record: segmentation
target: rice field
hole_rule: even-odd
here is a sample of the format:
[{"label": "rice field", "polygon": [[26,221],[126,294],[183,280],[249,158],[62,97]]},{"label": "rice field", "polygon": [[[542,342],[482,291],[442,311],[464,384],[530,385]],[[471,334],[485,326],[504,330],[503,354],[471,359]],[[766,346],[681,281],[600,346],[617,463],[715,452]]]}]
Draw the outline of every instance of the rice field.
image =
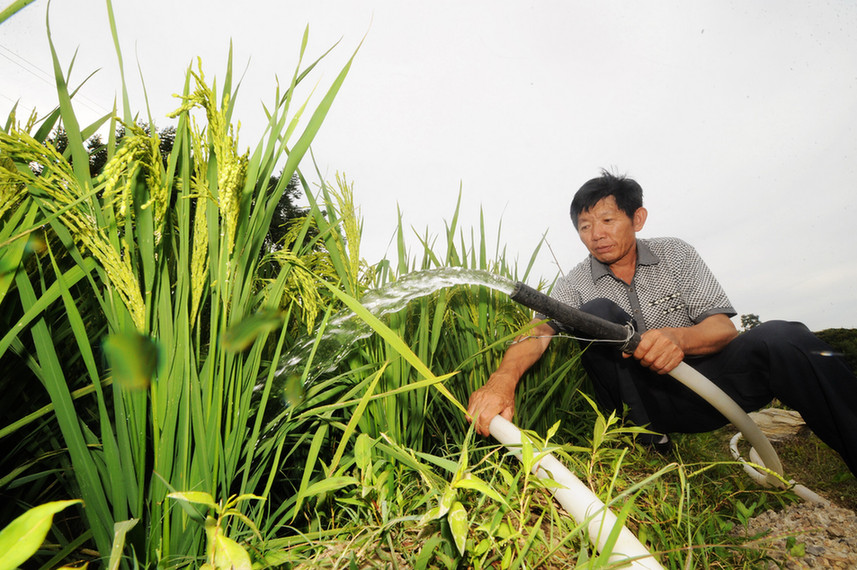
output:
[{"label": "rice field", "polygon": [[[326,85],[315,109],[306,103],[319,61],[304,61],[308,37],[294,39],[296,62],[287,87],[273,95],[267,131],[253,148],[241,147],[232,111],[237,94],[230,63],[217,75],[201,62],[189,70],[175,113],[172,146],[164,153],[160,132],[134,122],[140,110],[124,106],[92,125],[80,125],[61,55],[54,53],[59,107],[40,117],[8,117],[0,133],[0,364],[3,374],[0,474],[0,567],[215,568],[610,568],[616,565],[552,499],[548,488],[494,442],[476,436],[462,413],[469,394],[493,372],[508,345],[530,320],[529,312],[495,289],[468,283],[432,290],[379,318],[363,305],[368,295],[395,290],[407,278],[425,270],[478,271],[549,289],[550,283],[533,283],[527,267],[509,265],[498,248],[490,255],[484,220],[472,229],[452,210],[443,235],[425,237],[417,251],[405,249],[405,224],[393,219],[399,245],[391,258],[367,262],[359,253],[363,224],[356,212],[353,181],[299,170],[317,132],[326,127],[326,115],[350,71],[350,62]],[[752,568],[765,559],[765,541],[737,537],[730,531],[763,508],[791,503],[794,495],[755,488],[732,462],[694,452],[666,458],[648,453],[633,443],[638,430],[600,413],[589,399],[579,357],[585,346],[573,339],[560,339],[519,387],[516,423],[562,459],[620,518],[667,568]],[[290,220],[276,245],[265,240],[293,179],[311,206]],[[361,332],[344,328],[329,342],[342,314],[353,314]],[[86,144],[98,132],[110,134],[97,150]],[[103,168],[90,169],[94,152],[107,153]],[[63,149],[56,144],[58,129],[67,139]]]}]

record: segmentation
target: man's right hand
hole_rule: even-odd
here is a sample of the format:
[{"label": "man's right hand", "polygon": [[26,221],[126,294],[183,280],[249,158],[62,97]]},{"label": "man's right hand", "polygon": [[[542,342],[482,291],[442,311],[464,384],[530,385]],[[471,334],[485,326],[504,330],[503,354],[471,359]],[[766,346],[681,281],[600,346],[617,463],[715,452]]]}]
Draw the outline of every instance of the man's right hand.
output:
[{"label": "man's right hand", "polygon": [[519,338],[507,350],[499,367],[489,378],[485,385],[471,394],[466,418],[472,422],[476,417],[476,432],[484,436],[490,436],[489,423],[498,414],[512,422],[515,406],[515,389],[520,378],[529,367],[539,359],[546,349],[555,330],[545,322],[533,319],[527,335]]},{"label": "man's right hand", "polygon": [[508,375],[498,371],[491,375],[486,384],[471,394],[467,412],[468,421],[476,421],[476,432],[484,436],[490,436],[489,425],[492,419],[498,414],[511,422],[514,414],[515,404],[514,392],[515,393],[516,380]]}]

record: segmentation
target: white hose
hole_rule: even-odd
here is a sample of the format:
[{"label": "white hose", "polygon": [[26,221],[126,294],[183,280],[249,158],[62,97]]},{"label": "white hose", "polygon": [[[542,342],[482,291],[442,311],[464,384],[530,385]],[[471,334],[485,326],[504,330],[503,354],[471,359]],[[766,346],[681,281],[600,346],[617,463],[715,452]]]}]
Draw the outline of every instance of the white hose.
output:
[{"label": "white hose", "polygon": [[780,461],[770,442],[758,426],[743,409],[738,406],[729,396],[707,378],[687,364],[683,362],[669,374],[701,396],[725,416],[739,431],[730,442],[730,450],[734,458],[741,463],[744,469],[752,479],[762,486],[773,486],[781,488],[789,488],[800,497],[808,501],[829,506],[829,501],[802,485],[796,484],[793,480],[786,483],[781,479],[769,473],[762,473],[741,457],[737,444],[742,435],[751,445],[749,454],[751,463],[761,466],[782,476],[783,469]]},{"label": "white hose", "polygon": [[[742,457],[738,448],[738,442],[742,436],[742,432],[738,432],[730,439],[730,450],[734,459],[742,464],[744,470],[755,482],[763,486],[769,486],[766,474],[760,472]],[[831,505],[829,501],[806,487],[791,480],[789,483],[793,492],[804,500],[826,506]],[[755,449],[751,447],[749,453],[750,461],[757,465],[763,464]]]},{"label": "white hose", "polygon": [[[560,488],[550,488],[556,499],[578,524],[588,520],[587,528],[590,540],[595,544],[599,552],[603,549],[609,536],[618,522],[617,518],[592,491],[551,454],[547,453],[533,468],[533,473],[542,479],[549,478],[560,484]],[[622,526],[618,538],[609,557],[609,562],[617,564],[627,561],[627,567],[638,569],[664,569],[654,557],[626,527]],[[515,425],[498,415],[494,417],[489,425],[491,435],[519,457],[523,434]]]},{"label": "white hose", "polygon": [[[757,425],[742,408],[735,403],[725,392],[696,370],[684,362],[672,370],[669,374],[699,395],[714,407],[736,427],[759,454],[759,464],[781,476],[783,475],[783,467],[777,455],[770,442]],[[768,473],[765,477],[767,484],[785,489],[786,485],[780,478]]]}]

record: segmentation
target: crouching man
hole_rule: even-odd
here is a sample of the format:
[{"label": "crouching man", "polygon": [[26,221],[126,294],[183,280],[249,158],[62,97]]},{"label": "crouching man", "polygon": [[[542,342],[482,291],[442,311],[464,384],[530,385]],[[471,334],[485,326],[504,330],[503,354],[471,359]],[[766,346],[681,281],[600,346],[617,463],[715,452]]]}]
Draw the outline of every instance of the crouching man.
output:
[{"label": "crouching man", "polygon": [[[629,421],[659,433],[648,442],[655,446],[668,445],[668,432],[692,433],[714,430],[728,421],[706,401],[667,374],[683,360],[714,382],[746,411],[754,411],[776,398],[799,412],[812,430],[842,456],[852,473],[857,474],[857,380],[843,360],[799,322],[769,321],[739,335],[730,318],[736,313],[721,286],[692,246],[677,238],[636,238],[647,219],[640,186],[635,180],[606,173],[585,183],[576,193],[571,204],[571,220],[590,255],[556,283],[551,296],[564,303],[620,324],[631,323],[642,339],[632,356],[624,354],[614,347],[593,344],[583,353],[582,362],[594,386],[596,399],[603,408],[621,413],[627,405]],[[538,325],[508,349],[500,365],[484,385],[470,396],[468,415],[478,419],[476,431],[487,436],[490,420],[496,415],[512,420],[515,388],[526,370],[544,354],[552,336],[564,329],[562,324],[551,321]]]}]

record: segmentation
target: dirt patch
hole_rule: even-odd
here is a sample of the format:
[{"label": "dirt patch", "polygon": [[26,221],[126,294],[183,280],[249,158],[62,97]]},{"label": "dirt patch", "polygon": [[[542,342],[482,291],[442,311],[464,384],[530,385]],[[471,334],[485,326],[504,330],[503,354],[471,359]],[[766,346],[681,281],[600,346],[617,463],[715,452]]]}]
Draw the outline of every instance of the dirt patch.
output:
[{"label": "dirt patch", "polygon": [[771,409],[752,415],[757,424],[773,443],[789,474],[832,503],[828,506],[805,501],[777,511],[769,510],[752,519],[738,532],[747,537],[756,537],[751,543],[766,551],[772,560],[767,567],[793,569],[816,568],[857,569],[857,514],[855,510],[855,479],[839,457],[805,428],[796,412]]},{"label": "dirt patch", "polygon": [[768,569],[784,568],[789,569],[820,568],[849,569],[857,568],[857,515],[854,511],[833,505],[829,507],[803,501],[780,511],[768,511],[748,521],[748,525],[741,530],[743,536],[758,537],[749,544],[766,551],[771,560]]}]

